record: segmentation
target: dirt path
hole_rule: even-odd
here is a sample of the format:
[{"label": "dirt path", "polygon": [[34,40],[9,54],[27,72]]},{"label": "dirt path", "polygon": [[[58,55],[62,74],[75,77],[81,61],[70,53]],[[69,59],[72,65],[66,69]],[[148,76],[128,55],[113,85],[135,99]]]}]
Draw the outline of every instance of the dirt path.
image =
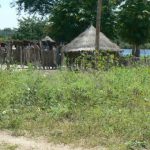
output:
[{"label": "dirt path", "polygon": [[[21,137],[17,137],[10,135],[12,134],[7,132],[1,131],[0,132],[0,144],[4,144],[4,143],[13,145],[17,145],[17,146],[16,150],[86,150],[82,148],[72,148],[69,146],[61,144],[63,145],[55,145],[51,143],[48,143],[47,141],[39,139],[37,140],[31,138]],[[92,150],[107,150],[103,148],[98,147],[100,148],[89,149]]]}]

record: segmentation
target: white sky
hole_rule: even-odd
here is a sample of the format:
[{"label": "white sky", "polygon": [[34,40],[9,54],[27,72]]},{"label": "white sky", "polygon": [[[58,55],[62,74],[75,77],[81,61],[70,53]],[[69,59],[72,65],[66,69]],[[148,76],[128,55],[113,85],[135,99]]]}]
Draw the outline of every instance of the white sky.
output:
[{"label": "white sky", "polygon": [[11,8],[10,3],[11,2],[14,0],[0,0],[0,6],[1,4],[0,11],[0,29],[3,29],[8,27],[10,28],[14,28],[18,26],[17,20],[19,17],[17,16],[17,12],[16,8]]}]

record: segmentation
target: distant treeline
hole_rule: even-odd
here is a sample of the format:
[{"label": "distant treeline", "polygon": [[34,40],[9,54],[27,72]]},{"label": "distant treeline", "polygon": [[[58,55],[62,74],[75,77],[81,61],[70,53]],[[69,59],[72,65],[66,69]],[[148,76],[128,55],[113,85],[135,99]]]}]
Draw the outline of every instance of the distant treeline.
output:
[{"label": "distant treeline", "polygon": [[[39,23],[39,19],[37,24],[37,20],[34,18],[31,22],[31,18],[25,18],[27,19],[23,18],[25,19],[20,20],[21,24],[24,24],[26,21],[26,24],[21,26],[20,24],[19,28],[12,28],[14,29],[8,28],[0,29],[0,41],[2,41],[14,39],[18,39],[22,40],[26,39],[31,40],[31,39],[38,40],[44,37],[45,35],[46,37],[46,31],[49,36],[51,34],[48,32],[47,31],[48,26],[46,25],[46,21],[41,21],[41,23]],[[133,48],[131,44],[124,42],[120,39],[120,41],[118,38],[117,40],[113,40],[123,49],[131,49]],[[147,44],[141,45],[142,50],[143,49],[150,49],[150,43],[145,43]],[[26,32],[28,31],[30,30],[28,29],[33,30],[30,32]],[[32,26],[34,26],[34,28],[29,28]]]},{"label": "distant treeline", "polygon": [[16,30],[17,29],[5,28],[4,29],[0,29],[0,37],[6,38],[10,37],[9,38],[13,36],[15,34]]},{"label": "distant treeline", "polygon": [[[125,49],[133,49],[133,46],[131,44],[123,42],[124,41],[119,41],[118,44],[120,47],[120,48]],[[141,45],[140,48],[143,49],[150,49],[150,43],[148,43]]]}]

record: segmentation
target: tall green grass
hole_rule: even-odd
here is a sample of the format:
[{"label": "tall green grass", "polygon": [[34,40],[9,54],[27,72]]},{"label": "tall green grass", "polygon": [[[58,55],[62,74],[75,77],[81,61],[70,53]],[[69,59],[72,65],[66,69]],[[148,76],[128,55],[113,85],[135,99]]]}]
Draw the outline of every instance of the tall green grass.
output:
[{"label": "tall green grass", "polygon": [[48,137],[52,141],[67,143],[78,143],[92,147],[100,145],[106,147],[109,149],[136,149],[149,148],[150,136],[150,67],[137,67],[135,68],[115,68],[105,72],[105,71],[89,73],[61,71],[53,73],[47,73],[29,70],[30,71],[0,71],[0,128],[14,130],[20,132],[29,131],[27,132],[33,135],[43,135]]}]

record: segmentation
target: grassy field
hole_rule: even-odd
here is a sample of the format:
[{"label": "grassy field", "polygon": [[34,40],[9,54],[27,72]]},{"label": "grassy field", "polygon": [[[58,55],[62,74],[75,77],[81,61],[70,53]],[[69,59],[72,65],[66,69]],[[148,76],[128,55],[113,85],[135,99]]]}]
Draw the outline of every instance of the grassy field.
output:
[{"label": "grassy field", "polygon": [[6,143],[2,143],[4,144],[0,144],[0,149],[3,150],[16,150],[17,148],[17,146],[15,145],[10,145]]},{"label": "grassy field", "polygon": [[138,67],[134,68],[115,68],[108,71],[104,71],[89,73],[62,71],[51,73],[45,73],[32,70],[15,72],[11,71],[0,71],[0,130],[7,129],[14,131],[14,135],[24,135],[29,134],[32,136],[45,136],[51,141],[59,143],[62,142],[66,144],[72,143],[87,147],[94,147],[100,145],[112,150],[126,150],[131,149],[135,150],[146,149],[150,149],[150,71],[150,67]]}]

